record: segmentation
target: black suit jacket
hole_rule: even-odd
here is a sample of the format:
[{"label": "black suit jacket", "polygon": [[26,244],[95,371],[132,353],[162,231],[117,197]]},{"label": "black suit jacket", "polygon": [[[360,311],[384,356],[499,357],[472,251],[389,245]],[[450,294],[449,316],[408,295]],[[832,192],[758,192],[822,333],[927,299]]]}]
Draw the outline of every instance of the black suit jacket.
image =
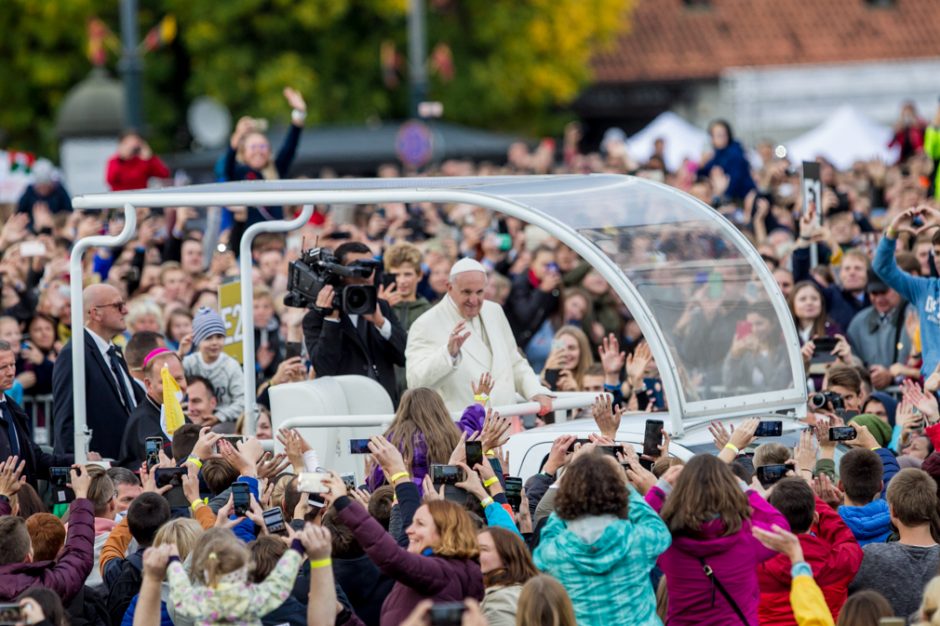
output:
[{"label": "black suit jacket", "polygon": [[[73,454],[50,454],[45,452],[36,444],[32,441],[31,420],[25,411],[15,402],[7,396],[6,402],[12,414],[19,448],[19,458],[26,462],[23,476],[27,476],[27,482],[35,488],[38,479],[49,480],[49,467],[70,466],[73,462]],[[5,459],[12,453],[6,435],[0,435],[0,459]]]},{"label": "black suit jacket", "polygon": [[379,300],[382,315],[391,322],[392,332],[389,340],[383,339],[377,327],[360,315],[358,321],[361,329],[354,327],[347,315],[341,313],[339,323],[324,320],[324,316],[315,309],[309,311],[303,319],[304,339],[317,376],[356,375],[366,376],[378,381],[386,390],[397,407],[398,393],[394,369],[395,365],[404,366],[407,334],[386,302]]},{"label": "black suit jacket", "polygon": [[[99,452],[104,458],[118,459],[123,435],[130,412],[124,407],[116,382],[109,365],[101,354],[92,336],[83,330],[85,355],[86,401],[86,417],[88,425],[93,431],[89,450]],[[66,344],[56,361],[53,373],[53,420],[54,448],[56,453],[74,453],[74,422],[72,368],[72,352],[75,336]],[[131,379],[126,364],[122,361],[123,367],[131,382],[131,390],[138,405],[145,396],[144,390]]]}]

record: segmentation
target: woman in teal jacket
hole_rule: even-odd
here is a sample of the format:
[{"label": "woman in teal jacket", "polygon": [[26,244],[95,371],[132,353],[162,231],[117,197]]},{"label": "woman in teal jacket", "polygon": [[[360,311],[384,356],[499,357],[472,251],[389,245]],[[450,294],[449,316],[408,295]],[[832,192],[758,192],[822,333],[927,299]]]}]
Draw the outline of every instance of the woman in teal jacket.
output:
[{"label": "woman in teal jacket", "polygon": [[540,542],[534,553],[535,565],[561,582],[571,598],[579,625],[602,626],[623,622],[624,616],[630,615],[630,623],[637,626],[662,625],[656,613],[655,595],[649,576],[658,556],[670,546],[670,532],[662,520],[635,490],[628,485],[622,468],[612,457],[593,451],[580,455],[572,461],[561,480],[555,502],[556,509],[542,531]]}]

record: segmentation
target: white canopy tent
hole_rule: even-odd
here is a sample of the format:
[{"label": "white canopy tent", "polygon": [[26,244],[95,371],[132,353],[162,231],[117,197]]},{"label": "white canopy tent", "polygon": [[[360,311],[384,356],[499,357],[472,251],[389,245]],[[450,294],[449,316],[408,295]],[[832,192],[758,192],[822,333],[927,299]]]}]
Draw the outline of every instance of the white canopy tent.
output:
[{"label": "white canopy tent", "polygon": [[835,111],[817,127],[786,143],[789,158],[794,163],[814,160],[821,155],[841,170],[849,169],[855,161],[862,160],[880,159],[887,162],[894,162],[897,157],[897,151],[888,147],[892,134],[891,128],[879,124],[851,105],[844,105]]},{"label": "white canopy tent", "polygon": [[[243,277],[251,277],[251,242],[261,232],[285,232],[303,227],[316,204],[365,204],[395,202],[464,203],[484,207],[538,226],[574,250],[598,271],[633,315],[650,346],[667,399],[673,435],[681,436],[687,419],[707,420],[779,411],[802,416],[806,409],[806,391],[798,338],[784,298],[766,264],[738,229],[708,206],[677,189],[643,179],[616,175],[248,181],[81,196],[73,199],[75,209],[124,208],[125,226],[118,236],[99,236],[80,240],[72,251],[71,270],[73,327],[83,327],[82,282],[82,254],[90,247],[124,245],[136,230],[136,206],[150,207],[242,205],[253,206],[299,205],[305,208],[296,219],[261,222],[248,228],[241,241],[240,268]],[[739,323],[756,314],[768,319],[764,338],[778,349],[771,354],[754,354],[744,363],[725,359]],[[86,426],[84,350],[72,350],[73,368],[76,461],[84,461],[89,434]],[[249,432],[255,432],[255,365],[253,316],[243,318],[244,405]],[[242,310],[253,310],[252,281],[241,281]],[[331,426],[344,421],[342,416],[309,416],[311,422],[331,420]],[[721,314],[709,316],[708,336],[703,336],[702,324],[706,309]]]},{"label": "white canopy tent", "polygon": [[677,171],[686,157],[697,163],[700,158],[703,150],[708,144],[708,134],[676,114],[668,111],[658,116],[642,130],[630,137],[627,143],[628,150],[631,157],[639,162],[644,162],[653,154],[655,140],[662,138],[665,144],[665,159],[667,168],[672,171]]}]

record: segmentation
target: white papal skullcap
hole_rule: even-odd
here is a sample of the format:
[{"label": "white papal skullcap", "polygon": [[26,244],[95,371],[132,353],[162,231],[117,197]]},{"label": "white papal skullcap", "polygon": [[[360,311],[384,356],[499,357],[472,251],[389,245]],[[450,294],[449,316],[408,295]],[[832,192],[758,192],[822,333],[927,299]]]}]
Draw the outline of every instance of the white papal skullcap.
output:
[{"label": "white papal skullcap", "polygon": [[476,260],[468,258],[463,258],[455,263],[450,270],[449,278],[452,280],[459,274],[469,272],[477,271],[486,274],[486,268]]}]

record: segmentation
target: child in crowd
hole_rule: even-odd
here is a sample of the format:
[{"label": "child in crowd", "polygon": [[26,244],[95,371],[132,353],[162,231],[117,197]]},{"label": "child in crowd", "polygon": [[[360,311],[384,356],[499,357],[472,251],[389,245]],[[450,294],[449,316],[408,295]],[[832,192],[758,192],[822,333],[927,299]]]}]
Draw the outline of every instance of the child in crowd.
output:
[{"label": "child in crowd", "polygon": [[224,623],[236,625],[261,625],[261,617],[277,608],[288,599],[303,560],[304,550],[299,540],[295,539],[291,546],[278,561],[274,569],[261,584],[248,584],[248,571],[251,564],[251,555],[246,545],[227,529],[216,528],[206,531],[192,555],[191,577],[186,574],[178,554],[171,557],[167,570],[170,599],[177,615],[194,618],[197,626]]},{"label": "child in crowd", "polygon": [[234,432],[235,423],[242,411],[242,404],[244,390],[242,369],[238,361],[223,352],[226,330],[221,316],[215,311],[206,307],[201,307],[193,320],[193,342],[196,352],[184,358],[183,363],[186,376],[202,376],[211,382],[218,398],[215,414],[227,427],[226,432]]}]

